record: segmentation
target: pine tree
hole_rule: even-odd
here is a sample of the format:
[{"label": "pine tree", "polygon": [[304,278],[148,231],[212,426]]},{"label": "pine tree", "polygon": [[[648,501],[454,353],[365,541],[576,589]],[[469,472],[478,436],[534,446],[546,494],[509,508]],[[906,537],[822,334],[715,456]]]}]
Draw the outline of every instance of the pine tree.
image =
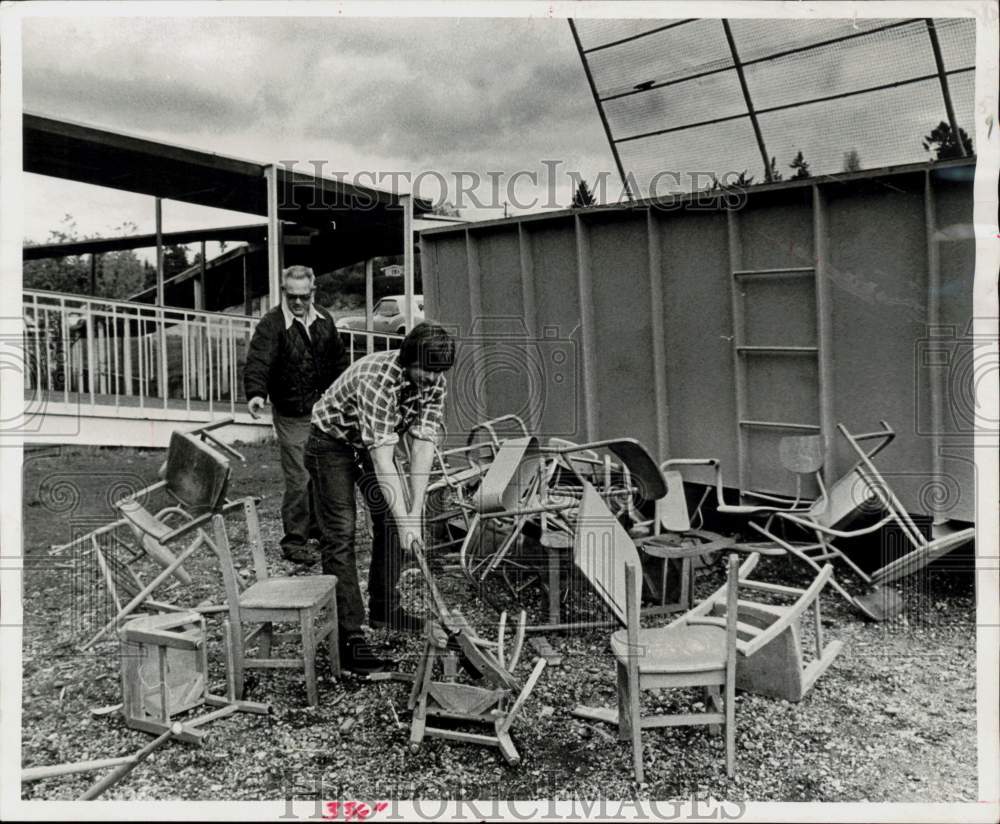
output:
[{"label": "pine tree", "polygon": [[572,204],[572,208],[583,208],[595,205],[595,198],[588,185],[585,180],[581,179],[573,196]]},{"label": "pine tree", "polygon": [[809,163],[804,159],[803,152],[799,150],[789,167],[796,171],[791,179],[800,179],[807,178],[811,176],[809,169]]},{"label": "pine tree", "polygon": [[[922,143],[924,150],[935,152],[934,160],[941,160],[962,157],[958,141],[952,131],[951,126],[942,120],[932,131],[929,135],[924,136]],[[973,142],[963,128],[959,127],[959,139],[966,155],[970,157],[973,153]]]}]

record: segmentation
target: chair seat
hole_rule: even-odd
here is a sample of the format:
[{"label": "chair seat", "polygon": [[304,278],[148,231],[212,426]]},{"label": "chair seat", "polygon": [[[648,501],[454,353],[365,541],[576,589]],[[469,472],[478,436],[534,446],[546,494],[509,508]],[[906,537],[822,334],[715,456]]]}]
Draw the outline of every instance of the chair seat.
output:
[{"label": "chair seat", "polygon": [[174,530],[169,524],[159,520],[139,503],[131,498],[116,505],[128,521],[143,534],[151,536],[161,541]]},{"label": "chair seat", "polygon": [[268,578],[253,584],[242,593],[239,600],[240,608],[302,609],[317,606],[325,602],[334,591],[337,583],[337,577],[332,575],[320,575],[316,576],[286,577]]},{"label": "chair seat", "polygon": [[620,663],[627,664],[629,654],[635,654],[638,659],[640,673],[667,673],[702,672],[724,668],[726,663],[726,631],[719,627],[698,625],[694,626],[673,626],[638,630],[638,649],[630,651],[626,629],[615,632],[611,637],[612,652]]}]

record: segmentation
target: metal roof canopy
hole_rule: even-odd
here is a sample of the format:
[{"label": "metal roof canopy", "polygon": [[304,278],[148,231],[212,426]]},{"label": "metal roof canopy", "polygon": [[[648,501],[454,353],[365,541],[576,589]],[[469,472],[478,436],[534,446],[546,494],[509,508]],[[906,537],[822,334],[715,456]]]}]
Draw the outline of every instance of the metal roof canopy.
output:
[{"label": "metal roof canopy", "polygon": [[[377,256],[405,254],[406,202],[411,197],[312,175],[276,164],[275,215],[268,215],[268,172],[272,166],[164,143],[25,112],[23,116],[23,169],[28,172],[210,207],[266,216],[277,225],[283,221],[319,229],[324,248],[334,252],[330,269]],[[432,207],[428,201],[412,197],[413,215],[429,213]],[[86,247],[78,251],[103,251]]]}]

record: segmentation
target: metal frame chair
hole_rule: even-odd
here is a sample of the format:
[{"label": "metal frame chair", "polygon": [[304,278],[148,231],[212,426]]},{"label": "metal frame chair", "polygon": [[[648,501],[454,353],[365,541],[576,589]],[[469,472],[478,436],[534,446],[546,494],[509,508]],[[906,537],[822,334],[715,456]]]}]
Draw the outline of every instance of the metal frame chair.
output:
[{"label": "metal frame chair", "polygon": [[[161,480],[118,501],[114,505],[124,517],[52,552],[57,553],[78,542],[88,540],[115,605],[116,615],[80,648],[88,649],[136,609],[144,607],[159,611],[176,611],[182,608],[151,599],[154,591],[173,575],[181,584],[189,584],[192,580],[181,564],[200,547],[212,544],[212,540],[203,529],[215,514],[246,508],[248,499],[229,501],[225,497],[230,475],[229,459],[205,439],[203,430],[172,433],[166,461],[161,468]],[[134,566],[140,555],[122,541],[116,531],[125,526],[145,552],[163,568],[148,584],[144,583]],[[171,504],[155,513],[146,508],[145,501],[157,491],[166,494]],[[98,537],[104,534],[110,535],[114,546],[129,554],[124,561],[102,550]],[[181,539],[189,540],[187,546],[176,556],[168,546]],[[130,599],[123,606],[121,592]],[[228,452],[239,454],[227,447]]]}]

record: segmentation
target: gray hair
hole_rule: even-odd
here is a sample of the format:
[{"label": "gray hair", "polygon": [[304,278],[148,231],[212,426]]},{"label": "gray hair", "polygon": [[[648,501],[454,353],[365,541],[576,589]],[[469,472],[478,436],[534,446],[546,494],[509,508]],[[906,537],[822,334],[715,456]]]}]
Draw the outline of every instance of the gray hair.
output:
[{"label": "gray hair", "polygon": [[282,286],[284,287],[289,279],[308,279],[311,288],[315,285],[315,276],[312,268],[301,265],[294,265],[286,268],[282,271]]}]

